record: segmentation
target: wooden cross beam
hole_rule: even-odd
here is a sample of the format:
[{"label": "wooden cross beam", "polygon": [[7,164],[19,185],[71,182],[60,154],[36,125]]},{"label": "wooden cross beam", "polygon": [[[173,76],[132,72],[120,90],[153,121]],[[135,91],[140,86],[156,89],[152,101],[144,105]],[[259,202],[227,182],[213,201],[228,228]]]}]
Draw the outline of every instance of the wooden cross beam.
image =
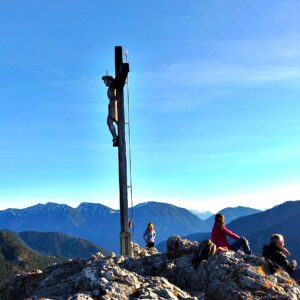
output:
[{"label": "wooden cross beam", "polygon": [[115,50],[115,78],[114,83],[116,90],[118,113],[118,149],[119,171],[119,185],[120,207],[120,225],[121,229],[120,236],[120,249],[121,255],[127,256],[131,256],[131,235],[129,230],[128,217],[128,197],[127,174],[126,148],[125,131],[125,123],[124,100],[124,94],[123,90],[129,70],[129,63],[123,63],[123,58],[122,47],[116,45]]},{"label": "wooden cross beam", "polygon": [[123,59],[122,48],[121,46],[116,46],[115,49],[115,82],[117,89],[123,89],[123,88],[125,84],[126,80],[129,70],[129,64],[127,63],[123,63]]}]

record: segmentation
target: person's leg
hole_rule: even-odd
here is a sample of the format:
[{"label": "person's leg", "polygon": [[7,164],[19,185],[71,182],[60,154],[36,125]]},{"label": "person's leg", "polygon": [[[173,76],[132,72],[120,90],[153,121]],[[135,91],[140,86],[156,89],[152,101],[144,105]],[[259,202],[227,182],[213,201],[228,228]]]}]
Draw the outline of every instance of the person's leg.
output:
[{"label": "person's leg", "polygon": [[107,124],[111,133],[113,137],[113,140],[114,142],[118,140],[118,135],[117,137],[116,129],[114,125],[114,119],[110,117],[108,117],[107,120]]},{"label": "person's leg", "polygon": [[248,240],[246,238],[242,237],[234,242],[230,245],[230,249],[236,252],[238,250],[241,248],[242,248],[246,255],[247,254],[252,254],[252,252],[250,248]]},{"label": "person's leg", "polygon": [[154,243],[153,242],[149,242],[147,247],[150,248],[154,247]]}]

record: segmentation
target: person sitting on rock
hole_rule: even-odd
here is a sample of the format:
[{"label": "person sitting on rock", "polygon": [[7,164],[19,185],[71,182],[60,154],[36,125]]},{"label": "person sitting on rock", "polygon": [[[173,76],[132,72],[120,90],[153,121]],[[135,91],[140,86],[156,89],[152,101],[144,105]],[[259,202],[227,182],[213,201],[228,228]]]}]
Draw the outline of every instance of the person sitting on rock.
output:
[{"label": "person sitting on rock", "polygon": [[146,247],[149,248],[155,247],[154,246],[156,234],[154,227],[152,223],[148,223],[147,227],[143,236],[144,239],[146,243]]},{"label": "person sitting on rock", "polygon": [[[241,248],[247,254],[252,254],[252,252],[250,248],[249,243],[246,238],[238,236],[238,235],[229,230],[225,227],[225,216],[219,213],[215,215],[215,222],[213,228],[212,227],[211,238],[212,242],[216,245],[218,253],[219,252],[224,252],[230,250],[235,251],[235,252]],[[230,245],[228,241],[227,240],[226,236],[228,236],[237,241],[235,241]]]},{"label": "person sitting on rock", "polygon": [[287,256],[291,254],[290,253],[284,246],[285,246],[283,235],[279,234],[272,234],[269,245],[265,245],[263,248],[263,252],[262,255],[266,258],[275,263],[275,270],[277,266],[283,267],[282,268],[290,274],[290,276],[296,280],[300,280],[300,268],[297,268],[297,264],[296,260],[291,260],[290,262],[287,258]]}]

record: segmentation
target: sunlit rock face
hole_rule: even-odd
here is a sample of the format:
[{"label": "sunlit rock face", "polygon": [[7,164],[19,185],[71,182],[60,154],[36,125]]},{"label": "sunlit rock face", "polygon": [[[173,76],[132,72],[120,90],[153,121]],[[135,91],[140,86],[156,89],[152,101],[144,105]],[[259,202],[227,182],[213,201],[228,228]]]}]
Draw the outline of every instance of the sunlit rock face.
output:
[{"label": "sunlit rock face", "polygon": [[43,272],[33,272],[16,277],[7,283],[0,292],[0,299],[22,299],[27,298],[36,299],[43,298],[59,300],[66,299],[78,300],[91,299],[208,299],[300,299],[300,289],[296,282],[292,280],[286,272],[280,271],[274,274],[270,274],[268,263],[261,257],[231,252],[221,253],[211,257],[206,261],[202,261],[196,270],[192,268],[191,262],[197,243],[182,239],[177,236],[168,239],[168,249],[169,253],[161,254],[154,248],[150,249],[140,248],[137,244],[133,244],[133,258],[127,258],[114,255],[105,257],[99,253],[94,255],[89,260],[77,260],[51,266]]}]

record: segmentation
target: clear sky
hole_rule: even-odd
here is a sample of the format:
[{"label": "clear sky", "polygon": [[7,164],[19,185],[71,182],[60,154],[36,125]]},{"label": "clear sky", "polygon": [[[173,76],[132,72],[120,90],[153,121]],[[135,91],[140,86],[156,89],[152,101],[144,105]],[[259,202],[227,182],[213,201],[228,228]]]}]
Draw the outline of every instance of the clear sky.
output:
[{"label": "clear sky", "polygon": [[10,1],[1,2],[0,17],[0,208],[23,207],[50,201],[76,206],[83,201],[98,202],[118,209],[118,181],[117,150],[111,146],[111,137],[106,124],[108,99],[101,77],[107,71],[114,76],[114,46],[119,45],[128,50],[130,67],[129,82],[131,117],[133,196],[134,204],[151,200],[171,203],[186,208],[215,211],[228,206],[244,205],[259,208],[267,208],[285,201],[300,199],[300,1],[256,0],[158,1],[46,0]]}]

